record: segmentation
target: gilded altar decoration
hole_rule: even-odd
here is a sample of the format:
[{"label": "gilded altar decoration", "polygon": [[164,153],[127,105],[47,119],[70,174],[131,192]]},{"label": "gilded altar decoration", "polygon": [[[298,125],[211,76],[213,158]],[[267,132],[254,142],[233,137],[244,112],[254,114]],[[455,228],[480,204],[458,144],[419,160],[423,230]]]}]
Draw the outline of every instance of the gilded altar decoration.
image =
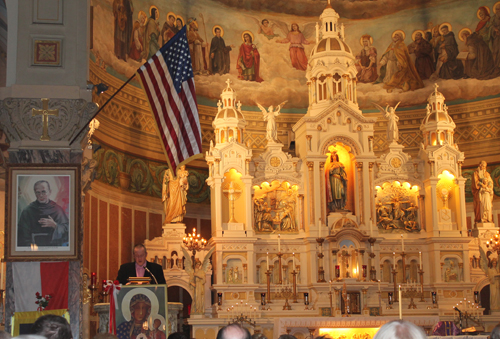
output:
[{"label": "gilded altar decoration", "polygon": [[347,200],[347,174],[345,170],[345,166],[340,162],[337,152],[334,146],[328,147],[329,153],[327,153],[327,160],[325,164],[325,173],[326,191],[328,207],[332,212],[344,210]]},{"label": "gilded altar decoration", "polygon": [[298,192],[298,187],[287,182],[280,182],[276,180],[270,184],[266,182],[262,183],[261,186],[254,186],[255,192],[253,200],[254,216],[254,229],[258,232],[298,232],[298,227],[296,217],[296,207]]},{"label": "gilded altar decoration", "polygon": [[231,181],[224,186],[222,191],[224,195],[228,198],[229,202],[229,214],[230,212],[228,224],[229,223],[237,223],[237,222],[234,216],[234,211],[235,207],[234,204],[237,199],[241,196],[242,190],[239,185]]},{"label": "gilded altar decoration", "polygon": [[189,173],[188,172],[183,164],[177,171],[177,177],[174,178],[170,169],[167,169],[164,174],[162,189],[162,201],[164,205],[165,217],[164,224],[182,222],[185,214],[186,214],[187,192],[189,188],[189,183],[187,179]]},{"label": "gilded altar decoration", "polygon": [[380,231],[384,231],[391,232],[395,230],[404,230],[408,232],[420,232],[418,198],[418,187],[406,182],[402,184],[397,181],[390,183],[384,183],[383,187],[377,186],[376,212],[377,218],[377,225]]}]

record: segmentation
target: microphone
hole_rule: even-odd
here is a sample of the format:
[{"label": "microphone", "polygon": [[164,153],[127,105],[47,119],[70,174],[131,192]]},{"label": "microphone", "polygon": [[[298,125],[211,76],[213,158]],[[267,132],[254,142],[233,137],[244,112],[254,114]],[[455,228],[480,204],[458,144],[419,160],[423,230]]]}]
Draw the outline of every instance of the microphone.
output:
[{"label": "microphone", "polygon": [[156,284],[158,285],[157,279],[155,277],[153,273],[152,275],[152,272],[146,267],[148,266],[144,266],[145,270],[152,276]]}]

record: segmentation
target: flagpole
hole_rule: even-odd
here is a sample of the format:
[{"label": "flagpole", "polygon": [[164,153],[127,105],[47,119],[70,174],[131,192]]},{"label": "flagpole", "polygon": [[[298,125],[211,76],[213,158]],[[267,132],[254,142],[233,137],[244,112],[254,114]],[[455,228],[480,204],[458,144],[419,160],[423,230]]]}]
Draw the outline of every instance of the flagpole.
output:
[{"label": "flagpole", "polygon": [[[105,102],[103,106],[99,108],[99,109],[92,117],[80,130],[70,142],[70,146],[75,141],[85,128],[87,128],[89,123],[97,116],[112,99],[135,77],[137,73],[133,73],[135,74],[129,78],[109,99]],[[189,19],[187,25],[183,25],[185,26],[189,25],[192,21],[194,21],[192,18],[190,21]],[[179,32],[175,34],[179,34]],[[146,63],[148,62],[147,60]]]},{"label": "flagpole", "polygon": [[134,73],[134,75],[129,78],[110,98],[105,102],[103,106],[99,108],[99,109],[92,117],[88,122],[87,124],[85,124],[70,142],[69,144],[71,145],[78,137],[84,129],[88,127],[88,124],[91,121],[97,116],[116,95],[117,94],[136,76],[136,73]]}]

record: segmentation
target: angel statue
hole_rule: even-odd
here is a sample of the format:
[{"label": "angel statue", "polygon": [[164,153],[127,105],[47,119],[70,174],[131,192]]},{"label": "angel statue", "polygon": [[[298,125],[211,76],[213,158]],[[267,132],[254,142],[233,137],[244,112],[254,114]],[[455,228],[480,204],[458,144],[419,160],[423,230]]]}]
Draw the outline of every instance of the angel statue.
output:
[{"label": "angel statue", "polygon": [[389,143],[393,142],[397,143],[399,139],[399,135],[398,124],[399,118],[396,114],[396,110],[400,103],[399,101],[395,107],[391,107],[387,104],[385,109],[381,106],[375,103],[374,104],[389,122],[387,128],[387,139]]},{"label": "angel statue", "polygon": [[182,222],[185,214],[186,214],[187,192],[189,188],[189,184],[187,178],[189,174],[184,165],[177,170],[177,178],[174,179],[171,169],[167,169],[164,174],[162,186],[162,201],[164,205],[165,217],[164,224]]},{"label": "angel statue", "polygon": [[489,279],[490,283],[490,307],[492,311],[500,311],[500,262],[499,258],[490,258],[492,252],[490,251],[485,252],[481,246],[479,246],[480,256],[480,265],[481,269],[485,272]]},{"label": "angel statue", "polygon": [[195,267],[193,267],[192,259],[190,255],[187,250],[183,246],[182,249],[183,253],[186,260],[185,266],[185,270],[188,274],[190,278],[190,289],[194,291],[193,296],[193,301],[192,314],[204,314],[205,310],[204,302],[205,300],[205,291],[206,273],[209,267],[210,263],[210,259],[215,249],[214,245],[208,252],[205,256],[202,263],[199,259],[195,259]]},{"label": "angel statue", "polygon": [[277,106],[275,112],[272,104],[267,110],[261,104],[257,103],[258,106],[261,110],[264,116],[264,121],[267,121],[266,134],[266,138],[268,142],[277,143],[280,141],[277,138],[277,131],[275,118],[280,114],[280,109],[285,105],[287,101],[284,102]]}]

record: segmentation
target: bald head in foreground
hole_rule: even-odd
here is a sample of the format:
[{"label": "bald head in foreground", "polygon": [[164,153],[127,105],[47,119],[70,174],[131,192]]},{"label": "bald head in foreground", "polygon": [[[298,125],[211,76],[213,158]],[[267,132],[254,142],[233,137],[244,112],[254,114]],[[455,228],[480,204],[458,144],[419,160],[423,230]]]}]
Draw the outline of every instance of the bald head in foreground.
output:
[{"label": "bald head in foreground", "polygon": [[419,327],[410,322],[401,320],[395,320],[387,323],[380,328],[373,338],[374,339],[427,339],[427,337],[423,330]]},{"label": "bald head in foreground", "polygon": [[252,338],[249,331],[245,328],[241,326],[238,324],[230,324],[220,329],[217,335],[217,339],[250,339]]}]

